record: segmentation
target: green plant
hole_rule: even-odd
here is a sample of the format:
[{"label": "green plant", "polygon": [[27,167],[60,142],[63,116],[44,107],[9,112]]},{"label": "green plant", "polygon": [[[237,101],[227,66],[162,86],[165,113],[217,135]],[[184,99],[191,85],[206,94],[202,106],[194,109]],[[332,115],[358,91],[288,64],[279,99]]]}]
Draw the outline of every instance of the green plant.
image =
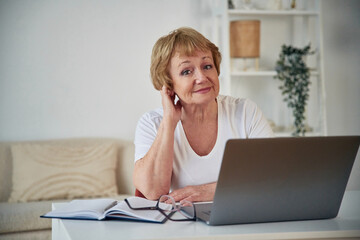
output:
[{"label": "green plant", "polygon": [[310,72],[304,60],[305,56],[310,55],[314,53],[314,51],[310,51],[310,44],[301,49],[290,46],[283,45],[276,65],[275,69],[277,73],[274,79],[279,79],[282,83],[279,88],[282,92],[282,95],[285,95],[284,100],[292,111],[294,118],[294,123],[295,129],[292,136],[304,135],[306,131],[304,122],[305,118],[305,110],[308,98],[309,98]]}]

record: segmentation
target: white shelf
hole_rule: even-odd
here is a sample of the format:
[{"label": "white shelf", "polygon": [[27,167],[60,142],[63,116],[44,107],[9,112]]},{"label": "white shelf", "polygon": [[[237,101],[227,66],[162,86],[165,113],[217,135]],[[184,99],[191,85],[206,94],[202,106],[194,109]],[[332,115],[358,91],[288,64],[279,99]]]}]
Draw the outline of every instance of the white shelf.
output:
[{"label": "white shelf", "polygon": [[[272,77],[276,75],[276,71],[232,71],[230,76],[237,77]],[[311,76],[318,76],[318,72],[316,71],[312,71],[310,72]]]},{"label": "white shelf", "polygon": [[232,71],[231,74],[231,76],[245,76],[262,77],[271,77],[276,75],[276,71]]},{"label": "white shelf", "polygon": [[[292,137],[292,132],[274,132],[276,138],[277,137]],[[322,136],[322,133],[318,132],[306,132],[305,135],[305,137],[318,136]]]},{"label": "white shelf", "polygon": [[278,11],[270,10],[255,10],[257,9],[251,10],[233,9],[229,9],[231,10],[228,10],[228,14],[232,16],[239,15],[269,15],[273,16],[277,15],[290,16],[297,16],[295,15],[302,16],[318,16],[320,12],[316,11],[296,10],[276,10]]}]

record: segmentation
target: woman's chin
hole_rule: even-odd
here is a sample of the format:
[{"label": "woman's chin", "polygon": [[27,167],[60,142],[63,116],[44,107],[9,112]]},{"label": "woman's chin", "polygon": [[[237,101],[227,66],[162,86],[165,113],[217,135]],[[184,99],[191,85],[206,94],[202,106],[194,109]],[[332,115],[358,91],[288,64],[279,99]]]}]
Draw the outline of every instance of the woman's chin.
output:
[{"label": "woman's chin", "polygon": [[207,94],[193,94],[192,99],[194,104],[201,105],[205,105],[210,103],[216,99],[217,95],[216,95],[213,93],[209,93]]}]

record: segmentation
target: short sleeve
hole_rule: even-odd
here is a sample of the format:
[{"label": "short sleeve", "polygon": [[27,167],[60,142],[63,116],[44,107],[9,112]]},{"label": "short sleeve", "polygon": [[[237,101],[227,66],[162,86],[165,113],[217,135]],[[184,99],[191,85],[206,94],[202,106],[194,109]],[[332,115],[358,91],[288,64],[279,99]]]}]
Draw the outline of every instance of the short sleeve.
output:
[{"label": "short sleeve", "polygon": [[134,146],[135,144],[135,162],[140,159],[144,157],[149,150],[153,143],[156,137],[162,118],[162,113],[159,109],[159,111],[152,111],[144,114],[139,120],[136,128],[135,135]]},{"label": "short sleeve", "polygon": [[247,134],[249,138],[263,138],[274,137],[274,134],[267,120],[264,115],[260,109],[255,103],[250,100],[247,99],[245,103],[245,118],[246,124],[245,122]]}]

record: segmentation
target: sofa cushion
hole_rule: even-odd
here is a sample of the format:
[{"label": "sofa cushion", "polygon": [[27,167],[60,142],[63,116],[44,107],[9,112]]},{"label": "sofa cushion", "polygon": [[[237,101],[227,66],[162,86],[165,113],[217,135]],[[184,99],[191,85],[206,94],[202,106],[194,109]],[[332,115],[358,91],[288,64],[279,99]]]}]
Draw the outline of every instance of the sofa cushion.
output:
[{"label": "sofa cushion", "polygon": [[44,230],[27,231],[21,232],[16,232],[10,233],[0,234],[0,239],[3,240],[44,240],[48,240],[52,239],[52,234],[51,229],[46,229]]},{"label": "sofa cushion", "polygon": [[0,217],[0,233],[4,233],[24,231],[34,230],[47,229],[51,228],[51,219],[43,219],[39,217],[41,215],[51,210],[52,201],[40,201],[42,202],[18,203],[12,203],[0,202],[0,209],[1,212]]},{"label": "sofa cushion", "polygon": [[28,144],[16,144],[11,147],[13,159],[12,191],[8,202],[21,202],[45,200],[56,199],[64,199],[98,197],[112,196],[117,194],[117,187],[115,173],[117,157],[117,151],[116,146],[112,143],[97,144],[82,146],[66,146],[50,144]]}]

